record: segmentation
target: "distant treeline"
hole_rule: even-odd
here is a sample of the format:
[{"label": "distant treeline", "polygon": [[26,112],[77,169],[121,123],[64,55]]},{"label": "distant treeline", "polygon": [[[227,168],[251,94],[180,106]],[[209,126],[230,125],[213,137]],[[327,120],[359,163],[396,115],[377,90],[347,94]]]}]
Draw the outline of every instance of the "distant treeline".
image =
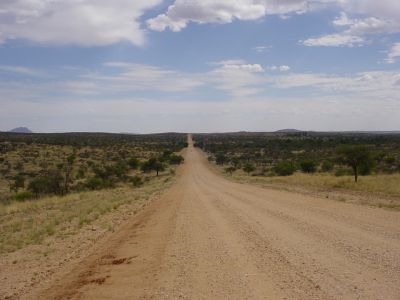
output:
[{"label": "distant treeline", "polygon": [[173,166],[183,162],[183,157],[177,153],[187,146],[187,134],[168,133],[164,134],[141,135],[95,133],[36,134],[6,133],[0,133],[0,202],[9,202],[13,199],[22,201],[47,195],[65,195],[73,191],[92,190],[112,187],[123,184],[135,187],[141,186],[153,176],[165,171],[173,172]]},{"label": "distant treeline", "polygon": [[125,134],[103,133],[22,133],[0,132],[0,143],[9,142],[21,142],[27,144],[37,143],[38,144],[59,145],[64,146],[68,145],[73,146],[94,146],[92,147],[113,145],[117,144],[132,145],[132,146],[145,144],[151,147],[157,147],[161,149],[166,146],[170,147],[172,146],[178,149],[187,146],[186,139],[186,134],[178,133],[146,134]]},{"label": "distant treeline", "polygon": [[331,133],[309,132],[283,133],[256,133],[238,132],[240,133],[216,134],[193,134],[196,146],[209,153],[209,159],[227,167],[227,172],[231,173],[238,169],[242,169],[247,173],[257,172],[255,174],[272,176],[277,175],[289,175],[298,170],[308,173],[317,172],[333,172],[337,175],[346,175],[354,173],[354,167],[356,172],[364,175],[372,173],[389,173],[400,172],[400,134],[390,133]]}]

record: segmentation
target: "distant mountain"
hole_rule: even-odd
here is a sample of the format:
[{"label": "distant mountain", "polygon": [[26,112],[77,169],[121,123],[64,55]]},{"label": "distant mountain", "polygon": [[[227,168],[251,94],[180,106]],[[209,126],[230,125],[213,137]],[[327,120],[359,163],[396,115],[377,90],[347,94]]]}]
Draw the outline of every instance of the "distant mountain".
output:
[{"label": "distant mountain", "polygon": [[283,130],[278,130],[275,132],[280,133],[294,133],[303,132],[302,130],[292,129],[281,129]]},{"label": "distant mountain", "polygon": [[9,132],[18,133],[33,133],[29,128],[25,127],[19,127],[15,128],[9,131]]}]

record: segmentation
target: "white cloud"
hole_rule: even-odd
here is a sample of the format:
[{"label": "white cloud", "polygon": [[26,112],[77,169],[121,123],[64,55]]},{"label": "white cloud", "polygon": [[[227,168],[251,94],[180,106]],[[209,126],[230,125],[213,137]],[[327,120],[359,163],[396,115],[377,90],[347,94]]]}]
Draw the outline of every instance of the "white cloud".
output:
[{"label": "white cloud", "polygon": [[331,34],[323,36],[316,38],[312,38],[299,42],[306,46],[321,46],[334,47],[345,46],[350,47],[359,46],[363,45],[366,41],[361,37],[352,35],[342,34]]},{"label": "white cloud", "polygon": [[201,24],[210,23],[215,23],[224,24],[233,22],[235,20],[256,20],[264,17],[268,15],[278,15],[285,16],[292,13],[303,13],[313,8],[315,5],[335,2],[335,0],[242,0],[204,0],[200,1],[196,0],[176,0],[167,10],[164,14],[161,14],[154,18],[148,20],[147,24],[152,30],[163,31],[168,28],[173,31],[177,32],[186,27],[189,22],[193,22]]},{"label": "white cloud", "polygon": [[361,14],[372,16],[388,20],[399,20],[400,16],[400,2],[397,0],[382,0],[378,1],[374,0],[338,0],[338,2],[346,11],[350,13]]},{"label": "white cloud", "polygon": [[145,65],[129,64],[118,62],[105,63],[108,68],[117,68],[118,72],[112,75],[100,74],[88,74],[81,76],[74,87],[74,92],[80,86],[90,90],[91,86],[85,80],[97,83],[92,89],[102,94],[117,93],[123,91],[133,92],[138,91],[193,92],[197,88],[207,89],[212,88],[220,90],[233,97],[248,97],[265,93],[271,89],[279,89],[289,91],[294,88],[307,88],[319,93],[353,93],[369,97],[375,95],[378,100],[387,97],[395,97],[400,90],[400,73],[387,71],[363,72],[345,76],[326,74],[300,73],[285,73],[291,69],[286,65],[277,65],[266,69],[276,71],[280,73],[267,73],[260,64],[251,64],[243,60],[225,60],[211,63],[214,68],[208,72],[198,73],[185,73],[180,71]]},{"label": "white cloud", "polygon": [[394,33],[400,31],[400,22],[396,20],[385,19],[376,17],[356,18],[351,19],[345,12],[341,12],[340,17],[336,18],[333,22],[334,25],[339,26],[344,26],[349,28],[344,32],[348,34],[360,35],[369,34],[390,33]]},{"label": "white cloud", "polygon": [[268,69],[272,71],[275,71],[286,72],[290,70],[290,67],[286,65],[277,66],[275,65],[268,68]]},{"label": "white cloud", "polygon": [[348,25],[353,25],[353,31],[386,31],[398,30],[398,26],[400,17],[400,6],[398,0],[384,0],[380,1],[370,0],[238,0],[234,1],[228,0],[175,0],[173,4],[169,6],[166,12],[155,17],[147,21],[148,26],[153,30],[159,31],[163,31],[168,28],[173,31],[179,31],[186,27],[189,22],[194,22],[200,24],[211,23],[224,24],[233,22],[235,20],[257,20],[269,15],[279,15],[283,19],[287,19],[293,14],[299,14],[318,9],[322,9],[331,5],[335,5],[343,9],[344,13],[359,14],[367,17],[354,23],[354,20],[349,20],[345,14],[340,18],[335,20],[335,25],[343,26]]},{"label": "white cloud", "polygon": [[188,22],[193,21],[201,24],[204,23],[231,23],[234,19],[245,20],[252,20],[260,18],[265,15],[265,6],[258,1],[244,0],[233,1],[227,0],[204,0],[200,1],[190,0],[176,0],[173,5],[170,6],[165,14],[161,14],[155,18],[148,20],[148,27],[157,31],[162,31],[168,28],[174,31],[179,31],[186,27]]},{"label": "white cloud", "polygon": [[279,68],[279,69],[281,72],[285,72],[290,70],[290,67],[286,65],[281,65]]},{"label": "white cloud", "polygon": [[333,22],[334,25],[339,26],[345,26],[352,25],[353,23],[353,21],[349,19],[346,13],[345,12],[341,12],[340,17],[337,17]]},{"label": "white cloud", "polygon": [[327,93],[332,93],[351,94],[359,96],[360,98],[365,97],[373,98],[382,100],[386,98],[400,99],[397,95],[400,91],[400,87],[397,83],[400,79],[400,72],[380,71],[372,71],[370,72],[363,72],[351,75],[352,76],[342,76],[325,74],[293,73],[269,78],[268,80],[272,86],[280,89],[303,88],[310,88]]},{"label": "white cloud", "polygon": [[15,39],[24,39],[38,43],[61,44],[74,44],[84,46],[96,46],[107,45],[123,41],[127,41],[136,45],[143,45],[145,41],[145,35],[140,26],[139,19],[145,11],[159,4],[163,0],[150,0],[142,1],[120,0],[0,0],[0,42]]},{"label": "white cloud", "polygon": [[219,67],[203,75],[205,82],[217,88],[225,91],[236,97],[248,96],[257,94],[263,91],[265,87],[261,86],[263,80],[262,73],[264,72],[264,68],[259,64],[249,64],[241,60],[224,60],[224,61],[213,63]]},{"label": "white cloud", "polygon": [[[400,32],[400,2],[396,0],[384,0],[380,1],[368,0],[338,0],[337,2],[343,10],[337,18],[333,21],[332,24],[344,30],[337,33],[324,35],[320,37],[307,39],[301,42],[307,46],[346,46],[350,47],[364,45],[366,42],[366,36],[371,36],[379,34],[391,34]],[[356,18],[350,18],[349,14],[359,16]]]},{"label": "white cloud", "polygon": [[94,72],[77,69],[75,77],[67,80],[61,80],[56,83],[49,83],[48,89],[63,91],[63,95],[80,95],[97,97],[102,98],[122,94],[142,92],[148,93],[161,92],[170,96],[182,92],[193,92],[198,88],[208,88],[213,87],[235,97],[242,97],[257,94],[265,90],[262,86],[264,69],[260,64],[250,64],[242,60],[225,60],[209,64],[214,67],[210,71],[201,73],[188,73],[172,69],[149,65],[120,62],[108,62],[103,64],[104,69]]},{"label": "white cloud", "polygon": [[221,67],[219,70],[229,70],[236,71],[255,72],[262,72],[264,71],[263,67],[259,64],[247,64],[245,61],[241,60],[226,60],[218,62],[212,63]]},{"label": "white cloud", "polygon": [[394,33],[400,31],[400,22],[391,20],[382,19],[374,17],[369,17],[361,19],[356,19],[348,20],[351,22],[350,27],[346,32],[347,33],[357,35],[375,34],[386,33]]},{"label": "white cloud", "polygon": [[400,58],[400,43],[395,43],[391,48],[389,52],[387,57],[386,62],[391,64],[395,63],[398,58]]},{"label": "white cloud", "polygon": [[[78,68],[69,68],[68,78],[58,78],[55,71],[53,79],[42,83],[19,83],[15,85],[8,83],[0,86],[0,92],[7,98],[4,93],[7,91],[11,94],[18,92],[23,98],[30,97],[29,93],[23,95],[19,92],[30,90],[35,91],[35,94],[47,93],[56,90],[60,97],[77,97],[81,96],[102,99],[121,95],[143,93],[152,94],[160,92],[167,97],[178,97],[180,93],[186,92],[191,93],[196,92],[196,88],[215,88],[233,96],[245,96],[257,94],[265,90],[262,85],[264,69],[260,64],[250,64],[242,60],[225,60],[211,63],[212,68],[209,72],[189,73],[168,68],[149,65],[120,62],[106,62],[101,69],[94,71]],[[52,71],[48,75],[52,77]],[[16,69],[21,72],[25,70]],[[29,75],[27,72],[22,75]]]},{"label": "white cloud", "polygon": [[400,100],[398,96],[400,91],[400,72],[386,71],[364,72],[344,76],[331,74],[299,73],[292,72],[286,73],[291,67],[284,65],[279,65],[266,68],[268,70],[278,71],[278,73],[265,72],[263,67],[259,64],[252,64],[242,60],[226,60],[212,63],[212,68],[207,72],[190,73],[172,69],[153,66],[120,62],[109,62],[95,72],[82,69],[71,70],[68,77],[57,77],[58,72],[48,72],[54,79],[41,82],[22,81],[16,80],[0,83],[0,99],[32,99],[37,102],[39,98],[66,101],[72,98],[81,98],[96,99],[100,101],[107,101],[107,99],[125,97],[129,95],[147,95],[147,97],[158,97],[158,93],[162,93],[162,99],[181,99],[195,95],[203,95],[214,88],[223,92],[222,99],[229,99],[267,95],[271,91],[279,91],[283,93],[298,93],[296,89],[302,89],[301,98],[308,94],[313,95],[349,95],[360,97],[375,97],[375,99],[395,99]]},{"label": "white cloud", "polygon": [[[364,72],[346,75],[295,73],[279,73],[263,72],[264,68],[258,64],[252,64],[242,60],[226,60],[212,64],[209,71],[198,73],[187,73],[173,69],[122,62],[107,62],[103,67],[91,72],[85,69],[71,68],[67,78],[57,77],[58,71],[54,71],[54,79],[36,82],[16,79],[9,82],[0,82],[0,99],[13,99],[13,101],[0,101],[0,125],[7,129],[11,124],[26,123],[31,127],[62,131],[67,130],[141,131],[139,132],[178,130],[190,131],[201,130],[237,130],[252,129],[268,130],[267,123],[271,126],[284,127],[307,127],[313,129],[394,129],[398,121],[398,112],[400,108],[400,72],[390,71]],[[210,97],[208,93],[215,88],[223,92],[216,98]],[[162,91],[162,98],[153,92]],[[328,121],[330,128],[323,127]]]},{"label": "white cloud", "polygon": [[255,47],[252,49],[258,53],[262,53],[266,52],[272,48],[272,46],[259,46]]},{"label": "white cloud", "polygon": [[387,20],[374,17],[370,17],[358,19],[356,18],[352,19],[343,11],[338,18],[333,21],[333,25],[346,28],[345,30],[339,33],[324,35],[317,38],[311,38],[301,42],[306,46],[331,46],[335,47],[340,46],[345,46],[349,47],[360,46],[366,44],[365,36],[384,33],[386,34],[400,32],[400,21]]},{"label": "white cloud", "polygon": [[74,98],[67,102],[53,101],[49,102],[39,101],[34,103],[17,99],[9,102],[0,102],[0,128],[8,129],[13,125],[27,124],[36,131],[90,131],[135,132],[159,132],[174,131],[195,132],[236,131],[243,130],[262,131],[275,130],[288,127],[317,130],[390,130],[397,129],[398,123],[398,112],[400,108],[400,102],[387,99],[377,101],[373,97],[361,98],[356,95],[337,96],[325,95],[309,96],[303,97],[292,97],[278,98],[265,96],[261,97],[245,97],[235,98],[228,102],[222,101],[205,101],[196,98],[181,100],[160,101],[156,99],[131,97],[121,98],[111,98],[107,101]]},{"label": "white cloud", "polygon": [[25,75],[38,75],[39,73],[38,71],[32,70],[34,69],[19,66],[1,65],[0,66],[0,72],[15,73]]},{"label": "white cloud", "polygon": [[113,91],[150,91],[173,92],[179,92],[190,91],[199,86],[203,85],[203,83],[196,75],[188,74],[174,70],[149,65],[124,63],[120,62],[109,62],[104,64],[105,67],[117,69],[117,73],[109,76],[108,72],[97,74],[99,73],[91,73],[81,76],[85,80],[89,80],[93,82],[97,82],[100,87],[107,87]]},{"label": "white cloud", "polygon": [[[269,15],[278,15],[285,19],[294,14],[305,13],[317,9],[322,9],[332,5],[342,10],[341,15],[332,22],[340,31],[299,41],[305,46],[350,47],[364,46],[373,40],[374,35],[381,34],[390,34],[400,32],[400,2],[396,0],[384,0],[380,1],[370,0],[247,0],[232,1],[228,0],[176,0],[168,8],[166,12],[148,20],[147,24],[150,29],[158,31],[169,29],[176,32],[182,30],[191,22],[201,24],[212,23],[223,24],[230,23],[236,20],[257,20]],[[261,54],[268,50],[268,46],[259,46],[252,49]],[[389,57],[388,62],[395,61]]]}]

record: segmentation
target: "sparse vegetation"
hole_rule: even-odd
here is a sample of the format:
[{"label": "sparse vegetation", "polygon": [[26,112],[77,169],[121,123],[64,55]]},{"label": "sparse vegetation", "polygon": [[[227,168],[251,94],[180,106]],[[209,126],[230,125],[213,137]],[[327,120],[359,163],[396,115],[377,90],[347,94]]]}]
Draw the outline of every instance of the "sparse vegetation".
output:
[{"label": "sparse vegetation", "polygon": [[177,153],[186,145],[186,134],[145,135],[77,134],[20,134],[0,133],[0,253],[11,252],[31,244],[41,244],[48,236],[62,237],[73,233],[81,227],[90,224],[105,214],[123,205],[145,199],[168,186],[173,175],[175,166],[183,162],[183,157]]},{"label": "sparse vegetation", "polygon": [[[209,160],[217,165],[223,166],[223,170],[234,178],[243,181],[253,181],[262,182],[268,185],[300,186],[322,190],[340,189],[400,197],[400,135],[396,134],[331,133],[302,132],[294,133],[248,133],[244,133],[194,135],[195,145],[206,152]],[[353,175],[353,181],[349,180]]]},{"label": "sparse vegetation", "polygon": [[[165,180],[171,175],[166,175],[163,178],[155,179],[139,188],[133,189],[127,186],[111,190],[93,191],[82,192],[70,194],[64,197],[54,196],[44,197],[35,201],[16,201],[9,204],[0,204],[0,253],[11,252],[32,244],[41,244],[48,236],[55,236],[58,238],[62,238],[67,235],[72,235],[81,227],[90,224],[104,215],[118,208],[122,205],[127,205],[136,201],[146,200],[152,195],[169,186],[170,182]],[[19,193],[19,197],[25,198],[27,195]]]},{"label": "sparse vegetation", "polygon": [[[52,134],[24,134],[0,133],[0,203],[10,203],[15,200],[24,201],[51,195],[63,196],[73,192],[77,192],[122,186],[129,182],[135,182],[133,186],[141,185],[154,175],[153,170],[157,176],[162,172],[167,171],[183,162],[183,157],[176,153],[187,146],[185,134],[134,135],[91,133]],[[30,193],[31,197],[26,197],[27,193]]]}]

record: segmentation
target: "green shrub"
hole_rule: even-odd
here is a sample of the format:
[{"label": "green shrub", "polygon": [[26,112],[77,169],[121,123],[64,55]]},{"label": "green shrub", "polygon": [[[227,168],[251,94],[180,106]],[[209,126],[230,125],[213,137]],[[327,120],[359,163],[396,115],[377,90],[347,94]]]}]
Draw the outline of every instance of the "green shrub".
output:
[{"label": "green shrub", "polygon": [[27,191],[22,191],[24,192],[20,192],[16,194],[15,193],[14,199],[17,201],[22,202],[33,198],[33,194],[31,192]]},{"label": "green shrub", "polygon": [[247,173],[248,175],[252,172],[256,170],[255,169],[254,165],[253,165],[249,163],[248,163],[243,167],[243,171]]},{"label": "green shrub", "polygon": [[234,166],[230,166],[225,168],[225,172],[231,175],[236,171],[236,168]]},{"label": "green shrub", "polygon": [[86,169],[86,168],[82,166],[78,169],[76,177],[78,179],[83,179],[85,177]]},{"label": "green shrub", "polygon": [[329,172],[333,170],[334,166],[333,162],[329,160],[325,160],[325,162],[324,160],[321,166],[321,170],[324,172]]},{"label": "green shrub", "polygon": [[85,183],[85,187],[91,190],[96,190],[101,189],[105,187],[106,187],[106,182],[101,178],[95,177],[93,178],[87,179]]},{"label": "green shrub", "polygon": [[302,171],[302,172],[307,173],[314,173],[316,170],[316,165],[314,161],[309,160],[305,160],[300,163],[300,167]]},{"label": "green shrub", "polygon": [[173,152],[169,150],[164,150],[166,151],[163,151],[162,157],[165,158],[169,158],[173,153]]},{"label": "green shrub", "polygon": [[118,161],[113,167],[112,165],[111,173],[118,177],[119,178],[123,178],[124,176],[128,171],[128,167],[126,163],[122,161]]},{"label": "green shrub", "polygon": [[62,184],[64,180],[62,175],[59,170],[53,170],[44,175],[36,178],[31,181],[28,186],[28,190],[32,192],[36,197],[46,194],[63,194],[63,188]]},{"label": "green shrub", "polygon": [[139,187],[143,185],[143,181],[141,177],[137,175],[132,177],[131,176],[130,181],[134,187]]},{"label": "green shrub", "polygon": [[296,169],[292,162],[284,161],[283,162],[279,162],[274,168],[275,173],[280,176],[287,176],[292,175],[295,171]]},{"label": "green shrub", "polygon": [[169,157],[169,163],[173,165],[177,165],[181,164],[184,160],[184,159],[181,155],[171,154]]},{"label": "green shrub", "polygon": [[361,164],[359,167],[359,174],[362,175],[370,175],[372,171],[375,166],[375,164],[372,160],[371,162]]},{"label": "green shrub", "polygon": [[391,155],[389,155],[384,158],[385,163],[391,165],[395,163],[396,161],[396,160],[395,156]]},{"label": "green shrub", "polygon": [[132,169],[137,169],[139,166],[139,160],[136,158],[130,158],[127,163],[128,163],[129,167]]}]

